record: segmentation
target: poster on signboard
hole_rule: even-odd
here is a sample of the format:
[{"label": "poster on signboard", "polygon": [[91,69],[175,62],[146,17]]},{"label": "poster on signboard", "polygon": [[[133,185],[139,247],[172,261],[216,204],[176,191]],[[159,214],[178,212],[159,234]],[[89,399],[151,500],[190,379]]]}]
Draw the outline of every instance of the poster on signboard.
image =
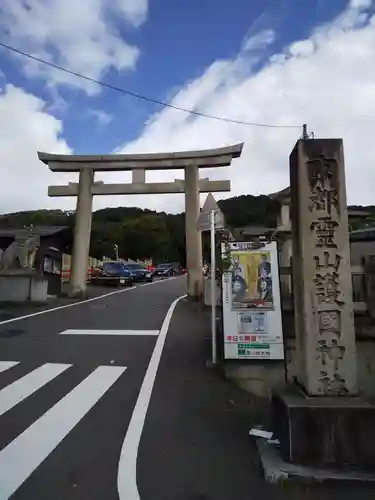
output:
[{"label": "poster on signboard", "polygon": [[266,251],[232,251],[232,310],[248,308],[265,308],[269,309],[273,308],[272,268],[270,253]]},{"label": "poster on signboard", "polygon": [[267,334],[267,323],[266,325],[267,316],[265,312],[238,312],[238,332],[241,334]]},{"label": "poster on signboard", "polygon": [[229,249],[231,266],[223,275],[223,314],[224,336],[224,359],[284,359],[283,335],[282,328],[277,246],[276,242],[265,243],[261,248],[254,248],[254,244],[242,242],[230,242],[223,245],[222,251],[228,256]]}]

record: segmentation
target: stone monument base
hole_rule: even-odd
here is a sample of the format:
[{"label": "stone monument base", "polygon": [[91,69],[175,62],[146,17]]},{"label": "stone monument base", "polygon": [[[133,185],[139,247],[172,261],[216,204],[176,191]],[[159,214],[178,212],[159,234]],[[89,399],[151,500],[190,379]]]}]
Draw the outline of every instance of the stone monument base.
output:
[{"label": "stone monument base", "polygon": [[293,464],[341,470],[348,470],[375,471],[375,449],[374,445],[375,433],[375,404],[358,397],[308,397],[297,387],[287,389],[274,395],[272,399],[274,430],[280,442],[280,448],[283,459]]},{"label": "stone monument base", "polygon": [[0,302],[43,302],[47,301],[47,297],[48,281],[41,276],[36,274],[35,272],[27,272],[23,271],[17,272],[13,272],[9,273],[4,272],[0,274]]}]

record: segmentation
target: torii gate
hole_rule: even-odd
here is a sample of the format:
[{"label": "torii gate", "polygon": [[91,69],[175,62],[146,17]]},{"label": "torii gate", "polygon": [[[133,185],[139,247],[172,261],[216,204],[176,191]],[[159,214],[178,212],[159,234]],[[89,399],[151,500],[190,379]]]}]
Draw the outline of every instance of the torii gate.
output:
[{"label": "torii gate", "polygon": [[[228,167],[233,159],[240,157],[243,147],[243,142],[232,146],[208,150],[166,153],[137,154],[89,155],[63,155],[38,152],[38,158],[54,172],[79,172],[79,182],[58,186],[49,186],[48,193],[49,197],[77,196],[76,218],[72,258],[72,268],[70,296],[85,296],[90,241],[93,195],[161,194],[170,193],[185,193],[186,233],[186,260],[188,272],[187,293],[194,298],[201,296],[203,287],[201,234],[197,227],[197,222],[200,210],[199,193],[230,191],[230,180],[213,181],[206,179],[199,179],[199,168]],[[174,170],[185,169],[185,179],[172,182],[146,183],[146,170]],[[123,184],[106,184],[102,182],[94,182],[95,171],[132,171],[132,182]]]}]

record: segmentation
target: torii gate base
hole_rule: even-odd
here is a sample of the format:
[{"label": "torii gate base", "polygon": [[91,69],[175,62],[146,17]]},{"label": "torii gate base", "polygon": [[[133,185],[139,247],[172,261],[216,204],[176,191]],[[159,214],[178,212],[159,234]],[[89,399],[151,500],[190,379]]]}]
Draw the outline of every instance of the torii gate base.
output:
[{"label": "torii gate base", "polygon": [[[199,192],[217,192],[230,191],[230,181],[211,181],[207,179],[199,179],[199,168],[222,167],[229,166],[233,158],[241,156],[243,144],[238,145],[210,150],[152,154],[88,156],[78,155],[60,155],[37,152],[39,159],[55,172],[79,172],[79,184],[71,183],[64,186],[50,186],[48,190],[49,196],[57,197],[64,196],[77,196],[77,203],[72,260],[70,295],[76,297],[86,297],[86,287],[90,241],[93,195],[159,194],[172,193],[185,193],[186,229],[186,262],[188,271],[187,288],[188,295],[197,300],[203,295],[202,253],[201,233],[196,226],[200,209]],[[165,183],[146,183],[145,170],[174,170],[185,169],[185,180]],[[95,171],[127,171],[132,170],[132,183],[124,184],[105,184],[101,182],[95,183],[94,178]]]}]

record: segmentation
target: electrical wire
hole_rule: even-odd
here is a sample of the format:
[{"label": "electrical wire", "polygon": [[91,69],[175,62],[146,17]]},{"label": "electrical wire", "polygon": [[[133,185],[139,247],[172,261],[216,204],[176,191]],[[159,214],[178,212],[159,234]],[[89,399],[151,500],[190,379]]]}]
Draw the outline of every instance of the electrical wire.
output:
[{"label": "electrical wire", "polygon": [[144,101],[163,106],[172,109],[187,113],[204,118],[242,125],[266,128],[301,128],[301,125],[282,125],[258,123],[239,120],[222,117],[201,112],[190,109],[180,107],[142,95],[96,79],[87,76],[53,63],[27,53],[1,42],[0,43],[0,47],[2,47],[17,54],[53,68],[101,86],[127,95]]}]

